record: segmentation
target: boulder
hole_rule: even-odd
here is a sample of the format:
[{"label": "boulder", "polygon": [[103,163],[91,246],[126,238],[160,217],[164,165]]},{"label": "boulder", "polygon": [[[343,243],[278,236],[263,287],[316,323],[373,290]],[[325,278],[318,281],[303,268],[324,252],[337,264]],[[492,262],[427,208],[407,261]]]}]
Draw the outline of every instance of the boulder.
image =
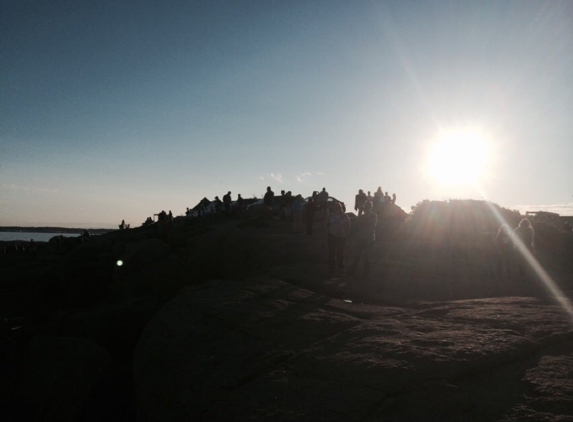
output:
[{"label": "boulder", "polygon": [[155,238],[148,238],[138,242],[126,243],[123,252],[117,258],[116,265],[114,271],[114,280],[120,279],[130,274],[135,273],[144,269],[148,266],[168,256],[171,252],[171,248],[163,241]]},{"label": "boulder", "polygon": [[[213,281],[200,287],[186,288],[153,318],[143,332],[134,352],[135,399],[138,417],[143,421],[175,421],[187,418],[200,421],[269,420],[315,421],[410,420],[499,420],[506,414],[516,413],[521,405],[533,406],[524,390],[514,388],[515,393],[500,397],[498,390],[484,387],[485,383],[510,387],[521,384],[522,369],[516,371],[514,365],[535,366],[535,356],[555,345],[562,345],[565,354],[573,351],[570,317],[560,307],[543,304],[532,298],[502,298],[413,305],[400,307],[356,304],[323,296],[282,281],[261,278],[242,281]],[[561,389],[558,406],[540,405],[537,409],[549,409],[559,415],[564,403],[573,404],[565,377],[554,386],[543,380],[540,390]],[[552,372],[560,363],[564,372],[573,370],[571,359],[561,358],[546,363]],[[477,387],[470,381],[477,375],[481,376]],[[543,379],[534,371],[531,378]]]},{"label": "boulder", "polygon": [[[127,376],[105,350],[94,341],[81,338],[38,335],[31,339],[27,358],[21,369],[16,396],[17,403],[24,420],[61,421],[75,421],[86,411],[99,413],[103,417],[118,417],[126,406],[126,401],[117,407],[112,406],[113,399],[108,388],[112,385],[126,384]],[[108,389],[108,403],[95,403],[94,398],[101,389]],[[85,408],[91,402],[93,407]],[[109,410],[107,416],[104,407]]]},{"label": "boulder", "polygon": [[108,292],[108,287],[112,281],[113,263],[111,252],[108,248],[90,244],[86,244],[77,248],[67,256],[66,262],[63,271],[63,277],[64,283],[67,289],[67,299],[70,305],[74,306],[90,304],[101,300],[105,298]]}]

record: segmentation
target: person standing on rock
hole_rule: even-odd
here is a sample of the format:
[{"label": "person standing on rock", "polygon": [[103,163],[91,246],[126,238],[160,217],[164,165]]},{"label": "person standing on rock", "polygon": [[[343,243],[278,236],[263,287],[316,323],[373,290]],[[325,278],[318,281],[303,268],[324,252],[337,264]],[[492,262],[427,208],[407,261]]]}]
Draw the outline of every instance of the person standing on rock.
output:
[{"label": "person standing on rock", "polygon": [[274,192],[272,191],[270,185],[268,188],[267,186],[267,191],[265,194],[263,199],[264,205],[272,208],[272,205],[274,197]]},{"label": "person standing on rock", "polygon": [[229,192],[227,194],[223,196],[223,202],[225,214],[229,215],[230,214],[231,204],[231,191],[227,191]]},{"label": "person standing on rock", "polygon": [[325,210],[326,210],[328,198],[329,196],[328,192],[327,192],[325,187],[324,186],[322,190],[319,194],[318,197],[319,201],[319,205],[320,209]]},{"label": "person standing on rock", "polygon": [[510,226],[505,224],[501,225],[495,238],[496,256],[496,260],[495,264],[498,277],[500,278],[504,277],[511,278],[512,274],[511,267],[512,259],[512,232]]},{"label": "person standing on rock", "polygon": [[367,277],[370,271],[370,260],[375,239],[375,233],[378,220],[378,216],[372,211],[372,203],[368,201],[364,203],[364,214],[357,218],[357,230],[358,228],[356,243],[356,255],[352,266],[351,273],[356,275],[361,258],[364,258],[364,266],[362,276]]},{"label": "person standing on rock", "polygon": [[354,208],[356,212],[357,210],[358,216],[362,215],[362,214],[364,210],[364,205],[366,201],[367,198],[365,193],[364,193],[362,189],[360,189],[358,193],[355,197],[355,206]]},{"label": "person standing on rock", "polygon": [[307,236],[311,236],[313,227],[314,217],[318,202],[317,192],[313,192],[312,196],[310,197],[306,206],[306,220],[307,232]]},{"label": "person standing on rock", "polygon": [[344,259],[346,240],[351,228],[351,223],[349,218],[343,211],[341,203],[336,203],[333,207],[333,212],[328,215],[326,226],[327,226],[328,236],[328,257],[329,271],[330,275],[337,268],[340,272],[344,272]]},{"label": "person standing on rock", "polygon": [[518,227],[514,230],[514,237],[517,266],[517,273],[521,278],[525,273],[526,262],[529,256],[533,254],[534,250],[534,230],[529,220],[525,218],[520,221],[520,222]]},{"label": "person standing on rock", "polygon": [[304,203],[301,195],[300,194],[295,197],[291,207],[293,219],[293,229],[295,233],[299,232],[301,228],[302,215]]}]

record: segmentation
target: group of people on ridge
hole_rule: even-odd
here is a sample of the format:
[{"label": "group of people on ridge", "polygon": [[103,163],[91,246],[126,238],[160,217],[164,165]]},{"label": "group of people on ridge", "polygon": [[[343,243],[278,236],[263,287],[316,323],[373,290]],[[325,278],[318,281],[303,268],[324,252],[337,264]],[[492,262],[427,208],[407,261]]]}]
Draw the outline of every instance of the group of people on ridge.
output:
[{"label": "group of people on ridge", "polygon": [[355,206],[354,208],[360,216],[364,211],[364,207],[366,202],[370,202],[372,205],[375,211],[377,211],[385,204],[395,204],[396,200],[396,195],[395,193],[389,196],[388,192],[383,192],[381,188],[382,187],[378,187],[373,196],[369,190],[366,195],[361,188],[358,193],[355,197]]},{"label": "group of people on ridge", "polygon": [[520,222],[517,228],[513,230],[506,224],[501,225],[496,235],[495,242],[497,253],[496,267],[498,275],[502,277],[512,278],[515,267],[518,276],[522,277],[525,272],[527,257],[534,252],[535,242],[534,230],[529,220],[524,217]]}]

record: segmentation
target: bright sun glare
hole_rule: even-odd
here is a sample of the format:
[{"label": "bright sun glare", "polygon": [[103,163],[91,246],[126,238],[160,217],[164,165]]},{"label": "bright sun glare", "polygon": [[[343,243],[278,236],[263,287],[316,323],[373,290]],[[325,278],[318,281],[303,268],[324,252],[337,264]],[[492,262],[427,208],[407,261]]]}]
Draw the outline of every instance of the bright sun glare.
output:
[{"label": "bright sun glare", "polygon": [[476,130],[464,129],[441,131],[436,138],[430,150],[429,159],[429,171],[434,180],[443,185],[466,185],[479,183],[485,174],[489,158],[489,142],[486,135]]}]

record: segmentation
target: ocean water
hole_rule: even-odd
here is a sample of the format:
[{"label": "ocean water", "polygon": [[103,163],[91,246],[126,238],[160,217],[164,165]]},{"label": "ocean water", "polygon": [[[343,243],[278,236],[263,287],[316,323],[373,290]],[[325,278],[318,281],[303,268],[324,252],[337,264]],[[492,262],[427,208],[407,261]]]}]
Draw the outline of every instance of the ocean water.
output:
[{"label": "ocean water", "polygon": [[52,237],[62,235],[65,237],[77,237],[81,235],[81,233],[62,233],[30,232],[25,232],[0,232],[0,241],[17,241],[28,242],[32,239],[36,242],[45,242],[49,241]]}]

